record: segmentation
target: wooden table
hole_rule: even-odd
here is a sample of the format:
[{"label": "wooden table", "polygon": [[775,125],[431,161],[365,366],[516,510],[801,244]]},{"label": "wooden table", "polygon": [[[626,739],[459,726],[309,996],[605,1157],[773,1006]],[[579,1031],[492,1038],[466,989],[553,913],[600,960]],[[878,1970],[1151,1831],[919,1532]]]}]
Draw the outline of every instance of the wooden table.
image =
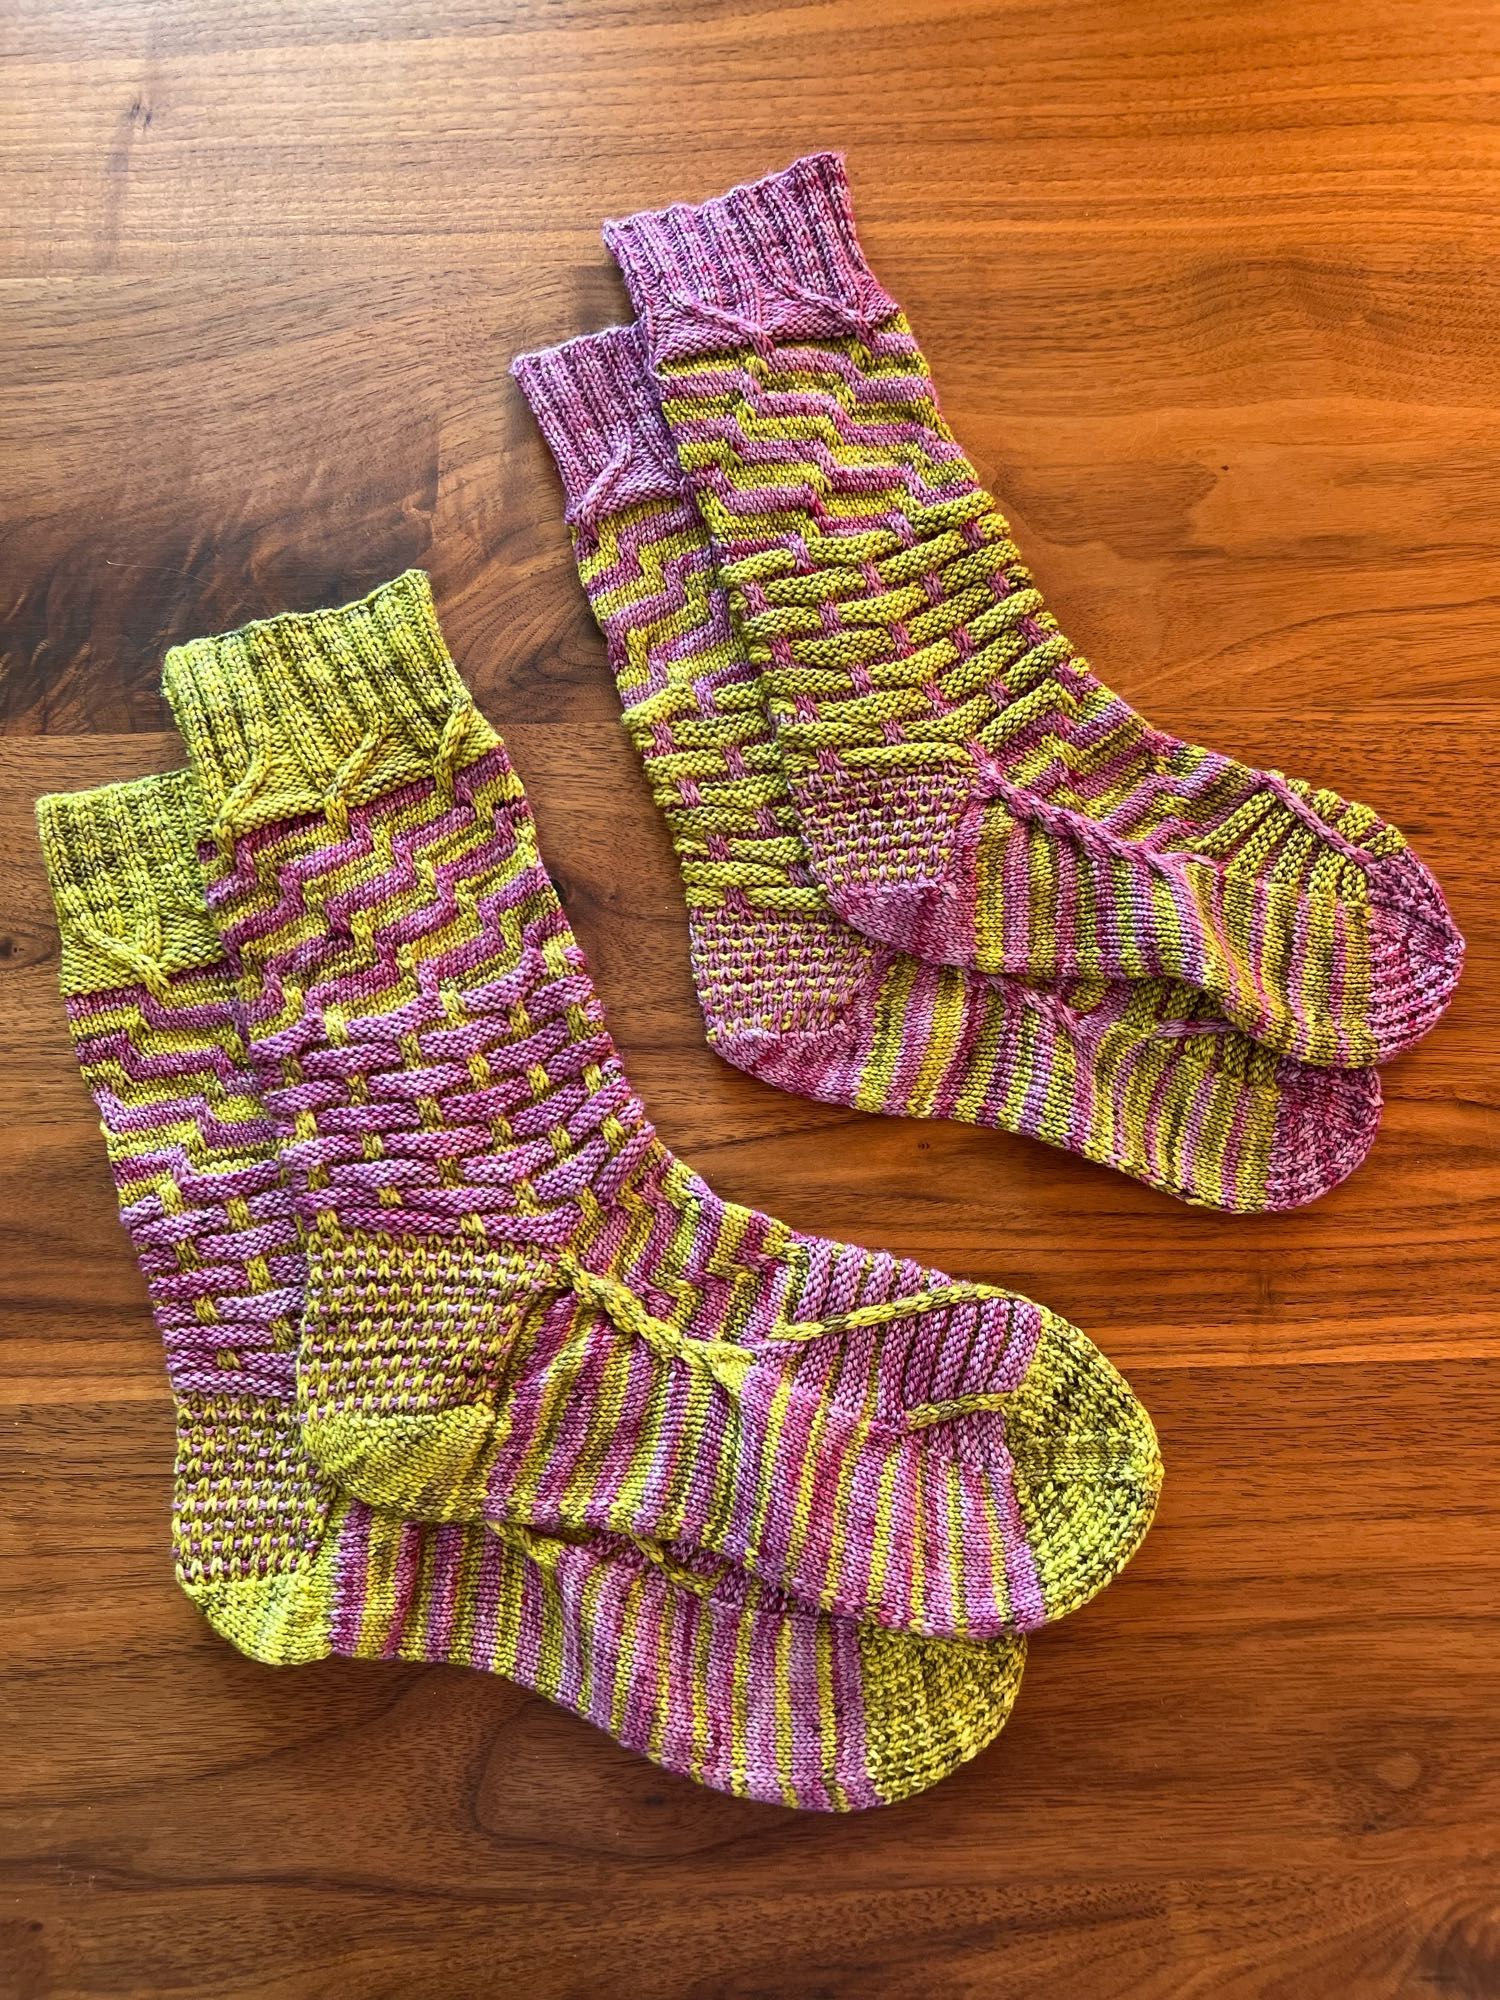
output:
[{"label": "wooden table", "polygon": [[[1500,1991],[1500,1705],[1497,1264],[1497,458],[1500,454],[1499,19],[1492,0],[1088,0],[986,7],[969,0],[610,0],[14,1],[4,27],[3,601],[7,626],[3,814],[0,1451],[0,1992],[7,2000],[538,1995],[1266,1996],[1493,1995]],[[1090,1329],[1148,1400],[1169,1462],[1159,1525],[1119,1587],[1037,1642],[1016,1719],[993,1750],[925,1798],[850,1822],[788,1816],[671,1780],[544,1702],[464,1671],[336,1663],[271,1673],[218,1643],[174,1586],[166,1541],[172,1417],[153,1331],[63,1026],[55,933],[29,819],[36,794],[170,767],[181,759],[156,690],[164,646],[263,613],[345,600],[411,563],[430,568],[449,642],[530,786],[546,846],[639,1086],[666,1135],[729,1196],[1040,1296]],[[861,1118],[775,1094],[707,1053],[686,969],[684,905],[571,564],[552,470],[506,367],[514,352],[622,317],[626,301],[597,233],[602,215],[720,189],[825,143],[846,147],[868,252],[919,328],[955,426],[1000,494],[1068,632],[1159,723],[1377,803],[1433,863],[1472,942],[1469,974],[1447,1021],[1387,1074],[1385,1130],[1363,1171],[1311,1211],[1262,1221],[1194,1213],[1121,1178],[1008,1136]]]}]

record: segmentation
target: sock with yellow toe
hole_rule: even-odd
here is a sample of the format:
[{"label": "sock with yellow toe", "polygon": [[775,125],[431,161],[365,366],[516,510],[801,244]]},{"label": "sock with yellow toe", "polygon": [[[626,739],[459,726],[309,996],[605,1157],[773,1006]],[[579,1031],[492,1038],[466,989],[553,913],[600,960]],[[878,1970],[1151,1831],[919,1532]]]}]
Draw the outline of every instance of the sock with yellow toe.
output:
[{"label": "sock with yellow toe", "polygon": [[294,1374],[307,1264],[273,1129],[259,1098],[238,1026],[231,976],[208,913],[193,845],[200,819],[190,778],[177,774],[40,802],[39,826],[60,923],[62,984],[78,1059],[99,1112],[124,1222],[149,1287],[178,1413],[172,1537],[181,1586],[218,1632],[249,1657],[278,1666],[337,1656],[454,1663],[498,1673],[580,1715],[669,1770],[734,1794],[812,1809],[847,1810],[889,1802],[931,1785],[986,1745],[1003,1726],[1020,1685],[1026,1641],[1008,1636],[978,1646],[918,1638],[817,1615],[728,1565],[605,1534],[560,1541],[523,1529],[412,1522],[349,1498],[305,1452],[296,1410]]},{"label": "sock with yellow toe", "polygon": [[933,1636],[979,1638],[1036,1627],[1086,1601],[1120,1569],[1147,1529],[1161,1477],[1153,1429],[1125,1382],[1076,1328],[1020,1296],[797,1230],[716,1195],[662,1144],[626,1077],[575,938],[542,863],[523,789],[499,739],[477,713],[442,642],[425,577],[411,572],[354,606],[270,621],[174,650],[164,677],[205,803],[208,898],[244,1007],[250,1060],[277,1134],[309,1258],[297,1377],[304,1441],[326,1470],[362,1499],[424,1518],[488,1519],[561,1534],[600,1530],[682,1544],[729,1561],[816,1609]]}]

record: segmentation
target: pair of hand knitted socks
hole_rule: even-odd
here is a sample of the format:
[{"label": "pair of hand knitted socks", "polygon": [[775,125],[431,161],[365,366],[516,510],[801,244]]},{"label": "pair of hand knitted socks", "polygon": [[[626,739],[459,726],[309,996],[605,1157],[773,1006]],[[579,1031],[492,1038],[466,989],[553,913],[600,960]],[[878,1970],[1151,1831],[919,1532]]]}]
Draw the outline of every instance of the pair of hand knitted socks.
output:
[{"label": "pair of hand knitted socks", "polygon": [[1244,766],[1156,731],[1099,682],[1054,625],[998,511],[942,419],[926,366],[899,307],[870,271],[857,240],[842,162],[826,153],[696,207],[679,205],[605,226],[637,310],[677,458],[691,485],[750,663],[758,670],[810,865],[837,912],[862,933],[933,962],[1035,980],[1176,978],[1212,997],[1226,1017],[1271,1050],[1318,1065],[1354,1068],[1385,1061],[1423,1035],[1449,1003],[1463,947],[1436,883],[1392,825],[1331,792]]},{"label": "pair of hand knitted socks", "polygon": [[718,199],[605,225],[642,322],[520,360],[515,367],[562,473],[581,572],[606,636],[627,719],[683,864],[692,921],[694,972],[712,1043],[730,1060],[786,1088],[860,1108],[994,1125],[1039,1137],[1189,1200],[1232,1210],[1286,1209],[1312,1200],[1352,1172],[1373,1142],[1382,1100],[1371,1068],[1430,1028],[1453,993],[1463,945],[1435,883],[1396,830],[1362,806],[1164,736],[1103,687],[1055,629],[997,511],[945,426],[911,330],[862,259],[840,161],[822,154]]},{"label": "pair of hand knitted socks", "polygon": [[423,577],[413,573],[343,611],[277,619],[170,655],[167,685],[191,752],[192,776],[42,803],[40,819],[64,936],[63,986],[168,1348],[180,1416],[177,1530],[180,1574],[220,1628],[259,1658],[378,1652],[491,1665],[565,1702],[666,1764],[726,1788],[816,1806],[872,1803],[932,1781],[1000,1727],[1020,1676],[1018,1634],[1081,1604],[1119,1570],[1148,1526],[1161,1476],[1151,1425],[1120,1378],[1077,1331],[1024,1299],[797,1232],[716,1197],[660,1144],[627,1083],[537,846],[519,781],[446,656]]},{"label": "pair of hand knitted socks", "polygon": [[295,1373],[308,1263],[278,1145],[248,1064],[228,966],[207,910],[193,846],[200,814],[186,773],[41,802],[41,832],[60,920],[63,986],[79,1063],[99,1109],[121,1207],[161,1328],[178,1419],[173,1531],[179,1581],[216,1630],[252,1658],[274,1665],[338,1656],[457,1663],[502,1674],[573,1711],[669,1769],[733,1794],[806,1808],[849,1810],[892,1801],[929,1786],[986,1745],[1004,1724],[1020,1685],[1026,1642],[1017,1635],[975,1645],[927,1639],[813,1613],[730,1566],[610,1534],[563,1539],[526,1530],[418,1523],[349,1498],[305,1450],[296,1413]]},{"label": "pair of hand knitted socks", "polygon": [[873,940],[841,917],[813,865],[766,702],[764,679],[734,618],[715,547],[662,415],[641,330],[624,326],[517,359],[515,371],[561,473],[579,570],[606,641],[626,720],[681,863],[689,911],[693,975],[712,1045],[730,1061],[782,1089],[864,1110],[965,1122],[1021,1132],[1120,1170],[1188,1201],[1240,1212],[1298,1207],[1337,1184],[1364,1158],[1378,1125],[1381,1097],[1374,1071],[1323,1069],[1278,1056],[1229,1023],[1208,996],[1177,979],[1090,979],[1048,984],[947,966]]}]

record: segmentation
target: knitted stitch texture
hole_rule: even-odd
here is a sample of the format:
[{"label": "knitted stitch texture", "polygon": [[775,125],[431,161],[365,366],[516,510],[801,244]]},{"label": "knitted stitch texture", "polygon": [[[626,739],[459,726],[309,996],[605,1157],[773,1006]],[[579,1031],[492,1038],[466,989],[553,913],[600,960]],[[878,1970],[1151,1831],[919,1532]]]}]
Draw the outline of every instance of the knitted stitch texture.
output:
[{"label": "knitted stitch texture", "polygon": [[1026,1642],[1007,1637],[976,1646],[910,1637],[813,1614],[740,1572],[650,1544],[601,1535],[569,1543],[524,1531],[409,1523],[345,1497],[303,1451],[292,1378],[307,1265],[275,1144],[236,1025],[230,974],[205,905],[193,844],[199,817],[191,781],[183,774],[39,802],[39,826],[60,919],[63,987],[80,1064],[101,1115],[124,1222],[146,1276],[177,1406],[173,1536],[181,1585],[218,1631],[249,1656],[275,1665],[339,1656],[451,1662],[501,1673],[581,1715],[669,1769],[739,1795],[810,1808],[847,1809],[887,1802],[928,1786],[988,1743],[1004,1723],[1019,1686]]},{"label": "knitted stitch texture", "polygon": [[734,633],[712,551],[661,417],[639,330],[631,326],[581,338],[513,364],[562,475],[579,571],[604,634],[628,730],[670,830],[687,892],[693,974],[712,1046],[737,1066],[788,1091],[868,1111],[945,1118],[1021,1132],[1120,1170],[1188,1201],[1242,1212],[1297,1207],[1334,1187],[1363,1160],[1378,1126],[1382,1096],[1375,1071],[1325,1071],[1276,1057],[1228,1024],[1205,996],[1175,981],[1082,981],[1052,989],[935,965],[875,944],[838,918],[809,864],[755,671]]},{"label": "knitted stitch texture", "polygon": [[342,611],[277,619],[169,654],[165,679],[210,816],[209,900],[246,1008],[250,1058],[277,1131],[310,1255],[297,1384],[305,1439],[323,1466],[362,1498],[426,1517],[499,1519],[552,1530],[602,1529],[687,1543],[731,1560],[815,1607],[936,1636],[981,1637],[1033,1627],[1086,1601],[1118,1571],[1148,1527],[1161,1475],[1151,1424],[1121,1378],[1076,1329],[1024,1298],[800,1232],[718,1197],[662,1146],[628,1084],[571,931],[538,855],[532,818],[502,745],[475,710],[442,643],[424,578],[414,572]]},{"label": "knitted stitch texture", "polygon": [[929,373],[905,319],[869,271],[857,241],[841,161],[824,153],[697,207],[679,205],[605,226],[647,334],[669,428],[711,534],[749,660],[761,673],[810,861],[838,913],[867,934],[931,960],[1040,980],[1173,977],[1211,994],[1230,1019],[1277,1052],[1322,1065],[1359,1067],[1389,1058],[1428,1031],[1448,1003],[1461,967],[1463,944],[1435,882],[1394,827],[1329,790],[1251,768],[1153,729],[1101,683],[1055,626],[998,510],[940,416]]}]

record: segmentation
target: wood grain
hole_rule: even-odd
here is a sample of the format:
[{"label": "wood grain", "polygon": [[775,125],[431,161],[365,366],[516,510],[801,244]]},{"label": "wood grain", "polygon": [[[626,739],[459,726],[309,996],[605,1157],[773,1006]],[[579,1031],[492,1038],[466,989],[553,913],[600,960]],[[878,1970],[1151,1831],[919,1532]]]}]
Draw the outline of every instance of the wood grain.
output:
[{"label": "wood grain", "polygon": [[[526,1996],[968,1996],[1271,2000],[1500,1994],[1500,1328],[1500,887],[1495,864],[1500,326],[1500,19],[1491,0],[1012,0],[500,0],[13,0],[6,12],[0,251],[4,675],[0,761],[0,1239],[6,1272],[0,1333],[0,1993],[7,2000],[470,2000]],[[156,690],[165,645],[254,615],[348,598],[411,562],[431,569],[449,643],[513,751],[634,1076],[664,1131],[727,1195],[1041,1296],[1094,1332],[1151,1404],[1170,1469],[1160,1524],[1121,1585],[1038,1642],[1015,1722],[988,1754],[926,1798],[851,1823],[791,1818],[672,1781],[533,1697],[463,1672],[342,1664],[272,1674],[219,1645],[174,1588],[165,1542],[171,1419],[157,1348],[56,999],[56,940],[29,819],[36,794],[169,767],[180,757]],[[682,901],[571,566],[553,477],[505,367],[515,352],[623,316],[599,218],[707,192],[828,143],[846,148],[869,253],[924,337],[955,426],[997,488],[1067,630],[1155,721],[1367,798],[1406,826],[1447,887],[1472,951],[1452,1015],[1388,1072],[1385,1129],[1362,1173],[1310,1212],[1260,1221],[1196,1215],[1122,1179],[1009,1137],[859,1118],[775,1094],[708,1055],[686,971]]]}]

